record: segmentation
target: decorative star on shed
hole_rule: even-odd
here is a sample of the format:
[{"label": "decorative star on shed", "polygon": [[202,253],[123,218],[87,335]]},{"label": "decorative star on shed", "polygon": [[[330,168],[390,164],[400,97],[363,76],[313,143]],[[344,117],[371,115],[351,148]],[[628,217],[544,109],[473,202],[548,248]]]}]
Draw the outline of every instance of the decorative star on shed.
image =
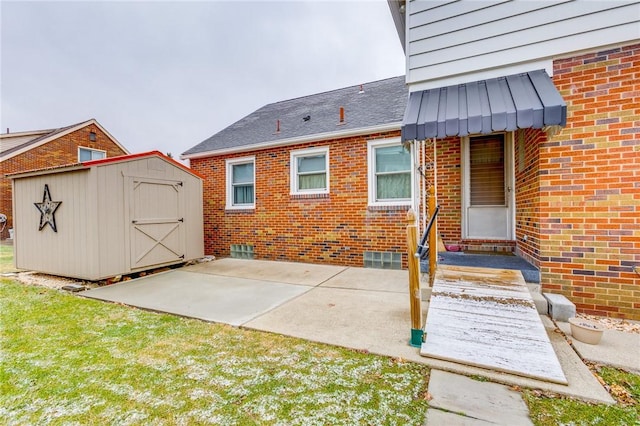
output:
[{"label": "decorative star on shed", "polygon": [[44,187],[43,201],[40,203],[34,203],[34,204],[41,214],[39,228],[41,231],[48,223],[55,233],[57,231],[54,213],[56,211],[62,202],[60,201],[52,201],[49,189],[46,183]]}]

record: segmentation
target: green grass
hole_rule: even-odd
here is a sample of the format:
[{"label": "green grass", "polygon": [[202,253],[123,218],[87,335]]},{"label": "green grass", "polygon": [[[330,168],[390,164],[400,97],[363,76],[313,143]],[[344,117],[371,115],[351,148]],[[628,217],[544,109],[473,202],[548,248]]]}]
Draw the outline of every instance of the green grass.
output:
[{"label": "green grass", "polygon": [[13,266],[13,246],[11,245],[0,244],[0,273],[12,272],[17,270]]},{"label": "green grass", "polygon": [[[268,424],[348,424],[421,425],[428,406],[426,389],[429,371],[425,366],[276,335],[245,330],[100,302],[45,288],[25,285],[6,279],[0,281],[0,424],[119,424],[185,425],[212,424],[239,425]],[[597,371],[619,403],[615,405],[591,404],[529,390],[522,391],[534,425],[640,425],[640,376],[607,367],[598,367]],[[0,258],[4,267],[6,246],[1,246]]]},{"label": "green grass", "polygon": [[610,367],[598,367],[597,372],[604,381],[612,394],[618,401],[617,405],[595,404],[590,404],[565,398],[555,398],[542,396],[530,391],[525,391],[523,396],[529,407],[531,418],[535,425],[549,426],[564,425],[577,425],[627,426],[640,425],[640,376]]},{"label": "green grass", "polygon": [[0,284],[0,424],[119,424],[183,425],[212,424],[239,425],[268,424],[342,424],[421,425],[427,408],[426,391],[429,370],[426,366],[276,335],[245,330],[91,300],[47,288],[24,285],[2,278]]}]

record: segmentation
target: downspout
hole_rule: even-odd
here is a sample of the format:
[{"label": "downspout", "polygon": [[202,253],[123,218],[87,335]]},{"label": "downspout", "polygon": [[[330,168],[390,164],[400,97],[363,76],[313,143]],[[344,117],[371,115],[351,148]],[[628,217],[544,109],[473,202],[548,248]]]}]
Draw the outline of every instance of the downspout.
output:
[{"label": "downspout", "polygon": [[[434,136],[433,141],[433,185],[434,189],[435,205],[439,205],[438,201],[437,180],[437,150],[436,148],[437,140]],[[438,229],[438,222],[436,222],[434,231],[432,231],[436,233],[436,242],[438,234],[439,236]],[[437,247],[436,252],[437,254]]]},{"label": "downspout", "polygon": [[434,136],[433,141],[433,184],[435,192],[436,202],[437,205],[437,195],[438,194],[437,189],[437,153],[436,146],[437,140]]},{"label": "downspout", "polygon": [[427,186],[427,182],[425,178],[426,149],[426,140],[420,141],[421,149],[421,163],[422,171],[421,178],[421,182],[422,212],[422,230],[426,229],[427,223],[427,194],[428,190]]}]

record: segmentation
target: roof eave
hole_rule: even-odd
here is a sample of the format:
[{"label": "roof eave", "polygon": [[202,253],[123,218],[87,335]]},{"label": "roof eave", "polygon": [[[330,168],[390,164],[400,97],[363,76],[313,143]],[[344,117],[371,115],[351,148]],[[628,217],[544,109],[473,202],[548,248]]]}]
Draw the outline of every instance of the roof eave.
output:
[{"label": "roof eave", "polygon": [[294,145],[304,143],[314,142],[376,133],[400,130],[403,122],[395,122],[386,124],[359,128],[334,132],[328,132],[285,139],[272,141],[267,141],[255,144],[207,151],[184,155],[180,156],[181,160],[202,158],[227,154],[246,152],[259,150],[276,147]]},{"label": "roof eave", "polygon": [[95,124],[108,138],[127,154],[130,152],[122,145],[104,128],[94,119],[91,119],[84,122],[79,123],[68,128],[61,132],[52,134],[51,136],[43,139],[35,143],[25,142],[22,147],[3,156],[0,156],[0,161],[5,161],[16,156],[24,153],[73,132],[78,130],[91,124]]},{"label": "roof eave", "polygon": [[19,172],[5,175],[8,179],[17,179],[35,176],[47,175],[52,174],[65,173],[75,171],[89,170],[80,163],[68,165],[58,166],[40,169],[36,169],[23,172]]},{"label": "roof eave", "polygon": [[406,54],[406,43],[405,39],[406,27],[406,20],[405,16],[406,0],[387,0],[388,5],[398,34],[400,43],[401,43],[403,50]]}]

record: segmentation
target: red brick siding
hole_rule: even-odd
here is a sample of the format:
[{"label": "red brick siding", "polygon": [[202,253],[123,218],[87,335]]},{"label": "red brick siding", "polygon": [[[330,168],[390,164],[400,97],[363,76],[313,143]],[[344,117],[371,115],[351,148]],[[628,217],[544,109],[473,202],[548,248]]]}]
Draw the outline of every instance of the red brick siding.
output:
[{"label": "red brick siding", "polygon": [[440,206],[438,217],[437,229],[445,245],[460,244],[462,241],[461,237],[462,233],[461,228],[462,179],[461,166],[461,144],[459,138],[449,138],[436,141],[436,162],[437,172],[436,174],[437,202]]},{"label": "red brick siding", "polygon": [[[362,137],[345,138],[237,154],[190,160],[191,168],[205,177],[204,186],[204,213],[205,253],[222,257],[230,256],[230,244],[253,244],[255,258],[262,259],[363,266],[363,251],[387,251],[404,253],[406,249],[405,218],[407,208],[375,210],[368,208],[367,157],[367,140],[399,137],[399,131]],[[290,151],[295,150],[328,145],[330,162],[330,195],[317,198],[300,198],[290,195]],[[225,173],[225,159],[255,155],[256,191],[256,209],[247,211],[225,211],[226,194]],[[402,262],[406,267],[406,254]]]},{"label": "red brick siding", "polygon": [[[12,207],[12,195],[11,180],[3,175],[50,167],[78,163],[78,146],[106,151],[106,157],[110,157],[127,154],[96,126],[91,124],[73,132],[2,162],[2,175],[0,179],[0,212],[6,214],[8,218],[7,226],[2,234],[2,238],[8,238],[8,229],[13,226]],[[92,131],[96,133],[96,141],[89,141],[89,134]]]},{"label": "red brick siding", "polygon": [[516,219],[516,254],[534,265],[539,266],[540,250],[540,230],[539,226],[540,214],[539,181],[539,144],[547,139],[546,134],[539,130],[531,129],[515,131],[514,152]]},{"label": "red brick siding", "polygon": [[574,302],[580,312],[625,318],[640,319],[640,276],[632,269],[640,265],[640,46],[637,44],[554,61],[554,81],[568,105],[568,124],[561,134],[540,145],[540,241],[542,283],[545,290],[564,294]]}]

